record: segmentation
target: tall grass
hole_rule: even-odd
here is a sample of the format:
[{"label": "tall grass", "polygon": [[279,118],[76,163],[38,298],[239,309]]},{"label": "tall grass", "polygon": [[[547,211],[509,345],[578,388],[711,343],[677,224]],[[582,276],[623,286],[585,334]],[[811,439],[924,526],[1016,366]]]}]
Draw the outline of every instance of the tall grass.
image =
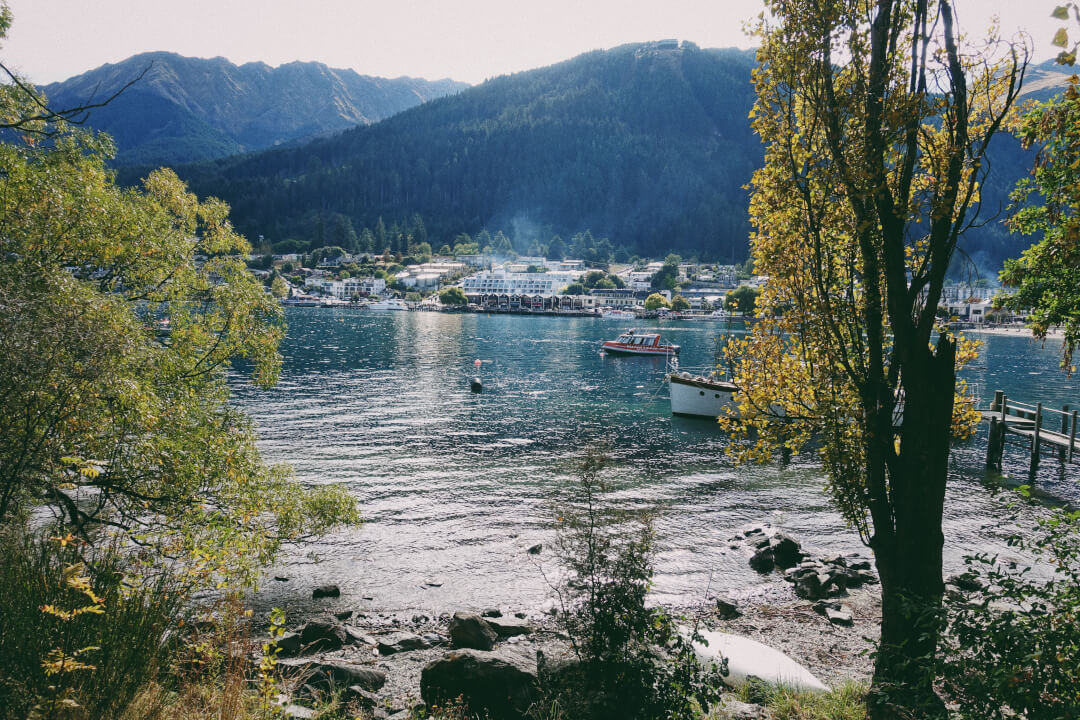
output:
[{"label": "tall grass", "polygon": [[[0,699],[0,718],[63,717],[107,718],[117,716],[142,689],[162,677],[180,635],[186,598],[182,584],[170,572],[139,567],[133,557],[109,549],[91,548],[70,537],[9,527],[0,532]],[[86,666],[47,674],[44,662],[59,651]],[[72,580],[85,579],[85,590],[80,590]],[[94,605],[95,611],[73,612]],[[89,601],[88,589],[100,602]]]}]

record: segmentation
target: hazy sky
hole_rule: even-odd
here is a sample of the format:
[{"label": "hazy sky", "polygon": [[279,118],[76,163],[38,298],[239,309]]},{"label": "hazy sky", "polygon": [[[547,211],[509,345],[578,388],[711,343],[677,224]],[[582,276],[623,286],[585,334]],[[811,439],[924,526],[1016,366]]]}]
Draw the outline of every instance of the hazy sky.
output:
[{"label": "hazy sky", "polygon": [[[589,50],[666,37],[689,40],[703,47],[749,47],[741,23],[760,11],[759,0],[379,0],[40,0],[8,0],[16,21],[0,57],[39,85],[61,80],[109,62],[116,62],[143,51],[165,50],[196,57],[223,56],[236,63],[260,60],[274,66],[295,60],[313,60],[370,75],[390,77],[405,75],[435,79],[447,77],[476,84],[489,77],[551,64]],[[1037,61],[1055,55],[1049,43],[1055,24],[1049,17],[1055,0],[957,0],[962,25],[974,33],[986,27],[992,15],[999,15],[1005,36],[1024,28],[1034,36]]]}]

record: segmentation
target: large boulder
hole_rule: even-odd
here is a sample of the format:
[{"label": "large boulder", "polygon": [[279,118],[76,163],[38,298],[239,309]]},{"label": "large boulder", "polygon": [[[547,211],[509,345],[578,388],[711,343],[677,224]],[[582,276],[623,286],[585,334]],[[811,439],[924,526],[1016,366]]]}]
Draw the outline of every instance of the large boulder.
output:
[{"label": "large boulder", "polygon": [[348,642],[348,637],[344,628],[335,618],[328,616],[311,619],[296,631],[300,637],[300,642],[305,652],[319,652],[330,651],[339,649]]},{"label": "large boulder", "polygon": [[495,618],[489,617],[484,620],[495,632],[499,638],[506,638],[521,635],[526,635],[535,632],[535,628],[525,620],[514,617],[503,617]]},{"label": "large boulder", "polygon": [[411,633],[402,632],[400,633],[394,633],[379,639],[377,644],[378,650],[381,655],[389,655],[413,650],[426,649],[432,647],[432,643],[425,638]]},{"label": "large boulder", "polygon": [[749,562],[751,568],[762,574],[768,573],[773,570],[775,563],[775,556],[771,547],[767,545],[756,551],[752,556]]},{"label": "large boulder", "polygon": [[424,667],[421,674],[420,688],[422,698],[427,705],[443,704],[460,696],[472,712],[482,716],[485,711],[492,720],[517,720],[524,717],[529,708],[538,697],[536,657],[531,653],[517,647],[504,647],[492,652],[465,649],[452,651]]},{"label": "large boulder", "polygon": [[778,533],[770,539],[770,546],[772,550],[776,567],[789,568],[794,566],[801,560],[803,556],[798,543],[790,537],[780,533]]},{"label": "large boulder", "polygon": [[475,613],[457,611],[453,616],[448,625],[448,629],[452,647],[483,650],[491,650],[496,642],[498,635],[488,622]]}]

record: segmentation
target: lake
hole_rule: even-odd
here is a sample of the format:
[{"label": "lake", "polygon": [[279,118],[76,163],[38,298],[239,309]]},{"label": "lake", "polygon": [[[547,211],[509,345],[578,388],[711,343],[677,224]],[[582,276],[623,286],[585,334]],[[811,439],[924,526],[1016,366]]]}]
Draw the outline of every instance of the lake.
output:
[{"label": "lake", "polygon": [[[290,308],[281,382],[269,391],[235,383],[234,402],[252,415],[259,432],[259,445],[268,461],[292,464],[298,478],[307,483],[343,483],[358,500],[366,524],[287,552],[270,574],[290,577],[289,582],[266,581],[259,602],[289,607],[309,601],[311,585],[336,582],[353,608],[438,612],[490,606],[534,612],[551,596],[543,575],[556,569],[549,551],[528,555],[530,545],[550,542],[557,498],[574,480],[576,463],[588,447],[607,446],[619,503],[655,511],[658,548],[654,595],[659,602],[687,606],[713,592],[739,599],[790,597],[787,584],[751,571],[744,549],[730,549],[727,539],[750,523],[771,522],[817,550],[869,554],[831,506],[820,471],[810,457],[764,466],[736,466],[723,455],[727,439],[711,421],[670,416],[662,359],[600,356],[600,343],[629,328],[627,320]],[[947,572],[959,572],[962,555],[978,549],[1009,553],[999,521],[1002,501],[989,490],[998,481],[984,473],[985,427],[974,440],[955,444],[945,521]],[[1021,337],[986,336],[983,357],[964,373],[978,387],[985,407],[996,388],[1020,400],[1080,406],[1079,383],[1057,370],[1060,342],[1041,346]],[[638,329],[659,328],[665,339],[682,345],[682,367],[709,365],[723,322],[637,322]],[[1045,457],[1037,481],[1040,491],[1077,501],[1079,465],[1063,469],[1056,459]],[[1013,446],[1006,453],[1005,474],[1026,479],[1027,454]],[[468,380],[477,375],[484,382],[483,394],[471,394]]]}]

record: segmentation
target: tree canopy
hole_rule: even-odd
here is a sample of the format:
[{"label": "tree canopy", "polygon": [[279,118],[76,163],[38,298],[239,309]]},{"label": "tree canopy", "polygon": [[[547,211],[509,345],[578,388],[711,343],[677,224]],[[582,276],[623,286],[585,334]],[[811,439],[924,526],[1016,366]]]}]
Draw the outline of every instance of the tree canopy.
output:
[{"label": "tree canopy", "polygon": [[[248,572],[285,542],[357,519],[354,501],[335,485],[310,490],[293,481],[287,468],[266,466],[258,453],[250,420],[229,406],[225,372],[236,361],[255,383],[265,386],[276,381],[281,361],[276,349],[285,329],[281,309],[245,267],[249,244],[231,228],[227,206],[215,199],[198,200],[169,169],[151,172],[137,189],[120,189],[105,164],[112,150],[110,140],[53,121],[49,144],[16,137],[0,143],[0,356],[0,394],[5,398],[0,428],[0,523],[13,521],[34,504],[47,503],[82,535],[102,525],[160,553],[185,559],[192,570],[217,575]],[[6,86],[0,96],[4,116],[11,118],[23,115],[21,90]]]},{"label": "tree canopy", "polygon": [[728,343],[727,353],[735,364],[739,417],[722,421],[745,441],[730,446],[743,459],[765,460],[774,449],[798,450],[815,438],[837,507],[873,550],[882,586],[881,645],[875,662],[873,716],[943,717],[944,710],[933,689],[933,658],[937,645],[942,594],[942,516],[951,438],[968,435],[977,419],[955,370],[975,353],[970,344],[938,331],[935,314],[950,261],[964,232],[974,222],[987,147],[1017,96],[1025,61],[1011,45],[961,47],[951,1],[838,0],[826,2],[770,2],[756,29],[760,45],[753,124],[766,146],[765,165],[754,174],[751,188],[752,254],[756,272],[770,277],[758,302],[758,320],[748,337]]}]

